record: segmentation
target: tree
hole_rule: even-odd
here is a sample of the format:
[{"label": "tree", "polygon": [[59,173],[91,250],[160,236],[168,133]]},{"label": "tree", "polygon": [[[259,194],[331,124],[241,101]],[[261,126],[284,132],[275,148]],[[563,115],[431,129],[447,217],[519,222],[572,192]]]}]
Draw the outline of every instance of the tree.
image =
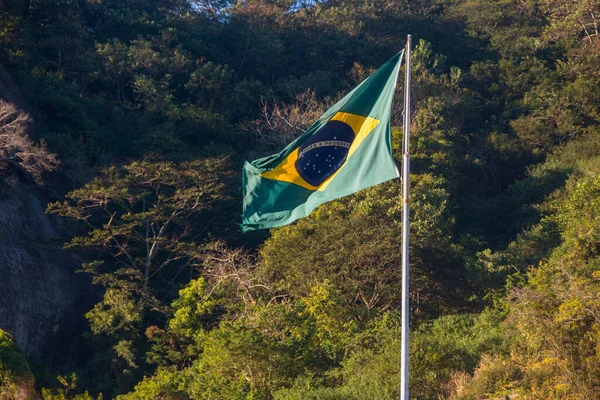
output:
[{"label": "tree", "polygon": [[105,289],[103,300],[86,314],[94,333],[107,335],[113,342],[112,347],[118,358],[130,368],[137,368],[135,341],[140,339],[145,322],[169,312],[164,304],[181,278],[181,273],[192,264],[193,260],[186,249],[195,241],[202,241],[218,208],[218,204],[227,198],[223,179],[229,172],[226,158],[201,160],[179,164],[148,159],[121,167],[111,167],[85,186],[68,194],[64,202],[51,204],[47,211],[84,222],[90,231],[72,239],[67,248],[81,251],[82,256],[90,261],[83,263],[83,270],[93,276],[93,283],[102,285]]},{"label": "tree", "polygon": [[[269,282],[281,295],[306,296],[314,283],[327,279],[340,290],[346,306],[355,311],[357,318],[369,318],[369,313],[400,307],[400,272],[401,254],[398,243],[401,232],[401,201],[400,184],[392,181],[363,191],[348,198],[326,204],[298,223],[276,230],[260,251],[264,260],[259,269],[264,282]],[[447,307],[460,305],[459,297],[471,289],[465,284],[469,277],[461,261],[460,244],[452,242],[450,238],[454,222],[448,210],[448,192],[443,188],[444,181],[429,174],[412,176],[413,189],[411,195],[414,212],[411,216],[411,302],[414,313],[420,317],[432,317]],[[441,278],[446,274],[452,274],[452,281]]]},{"label": "tree", "polygon": [[48,151],[44,141],[37,145],[30,137],[32,120],[29,114],[17,108],[14,104],[0,100],[0,159],[11,161],[21,166],[35,178],[40,183],[43,173],[49,171],[56,169],[59,163],[57,157]]}]

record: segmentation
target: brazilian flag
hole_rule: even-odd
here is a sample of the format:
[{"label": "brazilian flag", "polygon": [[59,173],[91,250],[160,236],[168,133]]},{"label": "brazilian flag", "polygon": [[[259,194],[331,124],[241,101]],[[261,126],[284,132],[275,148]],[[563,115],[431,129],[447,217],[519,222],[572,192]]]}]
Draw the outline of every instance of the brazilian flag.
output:
[{"label": "brazilian flag", "polygon": [[321,204],[353,193],[399,176],[391,151],[390,118],[392,101],[399,69],[403,55],[403,51],[393,57],[320,117],[304,134],[284,148],[280,153],[245,163],[243,170],[243,198],[242,231],[247,231],[282,226],[308,215]]}]

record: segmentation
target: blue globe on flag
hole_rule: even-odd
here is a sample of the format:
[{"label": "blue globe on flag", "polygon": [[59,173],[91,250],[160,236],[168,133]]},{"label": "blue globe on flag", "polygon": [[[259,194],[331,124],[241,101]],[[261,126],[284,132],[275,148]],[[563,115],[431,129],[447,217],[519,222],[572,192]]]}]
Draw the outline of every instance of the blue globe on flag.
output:
[{"label": "blue globe on flag", "polygon": [[301,177],[307,182],[314,186],[319,186],[342,166],[346,159],[351,145],[355,137],[353,129],[343,121],[333,120],[325,124],[321,129],[299,148],[298,158],[295,165],[296,169]]}]

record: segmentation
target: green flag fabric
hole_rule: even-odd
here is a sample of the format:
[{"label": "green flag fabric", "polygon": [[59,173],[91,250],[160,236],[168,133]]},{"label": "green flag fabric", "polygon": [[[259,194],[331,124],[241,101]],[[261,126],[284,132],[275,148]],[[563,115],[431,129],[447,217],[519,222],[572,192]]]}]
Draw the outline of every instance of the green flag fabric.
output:
[{"label": "green flag fabric", "polygon": [[283,226],[308,215],[321,204],[353,193],[399,176],[391,151],[390,119],[392,99],[404,50],[393,57],[320,117],[304,134],[284,148],[280,153],[245,163],[242,173],[243,199],[242,230],[246,231]]}]

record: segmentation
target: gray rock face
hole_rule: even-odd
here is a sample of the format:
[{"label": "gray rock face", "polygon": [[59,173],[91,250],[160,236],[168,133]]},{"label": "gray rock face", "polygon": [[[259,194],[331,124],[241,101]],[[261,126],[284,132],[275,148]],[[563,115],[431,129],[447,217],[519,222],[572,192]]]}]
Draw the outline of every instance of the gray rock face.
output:
[{"label": "gray rock face", "polygon": [[45,214],[45,201],[36,188],[5,177],[3,193],[0,197],[0,328],[11,333],[17,343],[28,355],[41,356],[47,343],[59,329],[64,329],[64,315],[77,298],[78,286],[74,274],[79,266],[76,259],[61,248],[61,236],[56,227],[61,224],[58,220]]},{"label": "gray rock face", "polygon": [[25,160],[19,156],[25,149],[39,151],[39,147],[31,139],[33,132],[33,124],[18,88],[5,70],[0,65],[0,328],[12,334],[17,344],[30,356],[47,358],[56,356],[61,347],[56,343],[72,341],[60,335],[73,337],[82,329],[68,326],[82,324],[82,307],[81,294],[89,291],[89,283],[83,276],[74,274],[80,265],[73,256],[61,248],[65,238],[69,236],[64,222],[57,217],[47,215],[45,211],[52,191],[38,184],[30,172],[30,167],[38,161]]}]

